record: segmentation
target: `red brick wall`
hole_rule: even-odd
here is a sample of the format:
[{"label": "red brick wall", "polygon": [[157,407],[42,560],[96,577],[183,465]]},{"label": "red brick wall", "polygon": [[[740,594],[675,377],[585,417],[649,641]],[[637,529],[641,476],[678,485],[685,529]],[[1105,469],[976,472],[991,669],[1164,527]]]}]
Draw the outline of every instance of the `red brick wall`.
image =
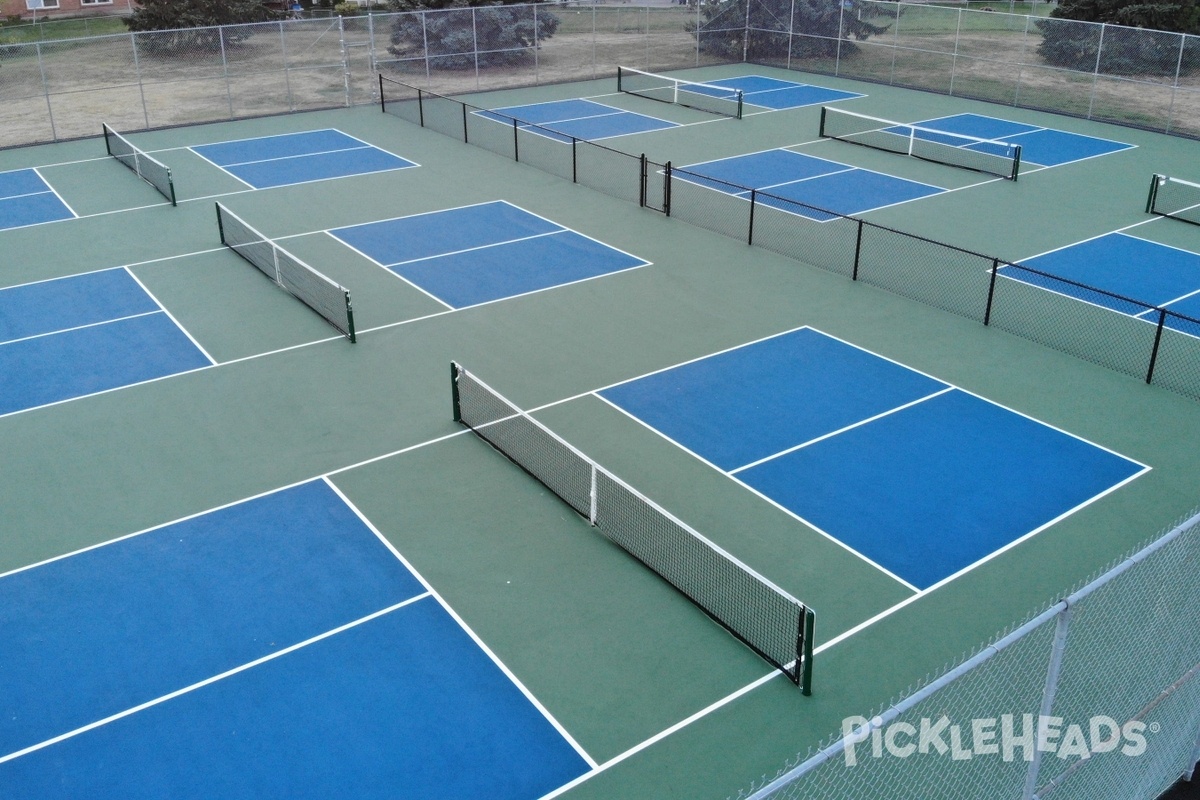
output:
[{"label": "red brick wall", "polygon": [[[136,0],[112,0],[106,3],[91,3],[85,4],[80,0],[57,0],[57,8],[46,8],[35,11],[27,9],[26,0],[0,0],[0,17],[20,16],[26,19],[31,19],[36,15],[38,19],[56,16],[77,16],[83,14],[114,14],[127,13],[133,10]],[[42,0],[48,6],[56,0]]]}]

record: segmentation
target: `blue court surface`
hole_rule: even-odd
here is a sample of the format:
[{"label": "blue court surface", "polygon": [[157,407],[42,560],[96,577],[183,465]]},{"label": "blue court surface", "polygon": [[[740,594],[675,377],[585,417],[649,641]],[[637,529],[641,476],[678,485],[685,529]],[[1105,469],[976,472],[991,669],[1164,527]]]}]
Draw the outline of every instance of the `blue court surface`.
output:
[{"label": "blue court surface", "polygon": [[538,798],[590,768],[580,751],[422,582],[325,480],[316,480],[198,515],[0,577],[0,671],[6,683],[0,698],[0,796],[7,798],[411,798],[446,797]]},{"label": "blue court surface", "polygon": [[390,153],[337,130],[326,129],[194,146],[191,150],[253,188],[265,188],[414,167],[415,163]]},{"label": "blue court surface", "polygon": [[0,415],[208,366],[213,363],[127,270],[119,268],[0,289],[0,391]]},{"label": "blue court surface", "polygon": [[520,295],[645,265],[649,263],[503,201],[492,202],[337,229],[329,232],[340,241],[405,279],[450,308],[460,308]]},{"label": "blue court surface", "polygon": [[[1200,319],[1200,254],[1160,244],[1122,233],[1111,233],[1021,261],[1022,265],[1061,278],[1113,293],[1129,301],[1097,294],[1084,288],[1020,270],[1000,270],[1002,275],[1156,323],[1159,316],[1153,307],[1160,307],[1194,319]],[[1200,336],[1200,325],[1167,317],[1166,325]]]},{"label": "blue court surface", "polygon": [[941,193],[942,188],[791,151],[777,149],[676,168],[673,177],[748,199],[752,189],[766,192],[769,196],[758,196],[756,201],[819,221],[834,219],[838,215],[853,215]]},{"label": "blue court surface", "polygon": [[[1132,148],[1130,144],[975,114],[968,113],[916,122],[911,124],[937,131],[1000,141],[1021,146],[1021,161],[1048,167],[1061,165]],[[936,140],[937,136],[917,132],[926,138]]]},{"label": "blue court surface", "polygon": [[[826,104],[866,96],[861,94],[755,75],[709,81],[705,82],[714,86],[742,90],[744,104],[779,110]],[[694,91],[703,92],[703,87],[696,87]]]},{"label": "blue court surface", "polygon": [[473,112],[477,115],[508,125],[517,119],[520,127],[532,133],[565,141],[576,139],[594,140],[677,127],[676,123],[628,111],[585,99],[571,99]]},{"label": "blue court surface", "polygon": [[0,172],[0,230],[22,227],[47,222],[76,218],[75,214],[34,168]]},{"label": "blue court surface", "polygon": [[805,327],[601,390],[604,399],[861,556],[916,592],[929,589],[1142,474],[1146,466],[810,328]]}]

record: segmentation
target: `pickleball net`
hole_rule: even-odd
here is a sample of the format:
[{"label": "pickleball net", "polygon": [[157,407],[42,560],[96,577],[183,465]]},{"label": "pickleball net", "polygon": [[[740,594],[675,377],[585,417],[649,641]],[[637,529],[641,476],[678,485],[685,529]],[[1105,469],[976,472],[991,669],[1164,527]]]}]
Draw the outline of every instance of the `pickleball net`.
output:
[{"label": "pickleball net", "polygon": [[1147,205],[1147,212],[1200,225],[1200,184],[1168,176],[1155,174],[1152,179]]},{"label": "pickleball net", "polygon": [[177,205],[174,185],[170,168],[160,162],[141,149],[135,146],[126,138],[106,124],[102,123],[107,153],[154,187],[169,200],[173,206]]},{"label": "pickleball net", "polygon": [[740,119],[743,115],[744,95],[743,90],[673,78],[632,68],[618,66],[618,91],[646,98]]},{"label": "pickleball net", "polygon": [[221,242],[257,268],[273,281],[320,315],[353,343],[356,339],[351,299],[349,291],[276,244],[218,202],[216,206]]},{"label": "pickleball net", "polygon": [[673,586],[724,628],[797,684],[806,695],[811,693],[812,650],[815,616],[812,610],[628,485],[516,406],[456,362],[451,364],[454,417],[557,495],[609,539]]},{"label": "pickleball net", "polygon": [[947,132],[918,125],[896,122],[831,107],[822,107],[819,134],[823,138],[830,138],[929,161],[991,174],[1010,180],[1017,180],[1021,161],[1021,147],[1017,144]]}]

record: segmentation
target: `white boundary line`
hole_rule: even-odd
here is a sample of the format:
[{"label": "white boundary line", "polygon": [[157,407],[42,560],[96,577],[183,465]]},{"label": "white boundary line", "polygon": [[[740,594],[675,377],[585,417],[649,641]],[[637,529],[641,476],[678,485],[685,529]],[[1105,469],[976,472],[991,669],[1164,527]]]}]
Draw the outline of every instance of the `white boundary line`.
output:
[{"label": "white boundary line", "polygon": [[125,268],[125,271],[131,278],[162,311],[172,322],[210,363],[212,365],[218,364],[207,351],[178,320],[160,301],[130,269]]},{"label": "white boundary line", "polygon": [[293,137],[308,136],[313,134],[331,132],[342,133],[338,128],[326,127],[296,131],[292,131],[233,139],[229,139],[178,146],[166,149],[192,150],[197,147],[210,147],[273,139],[280,139]]},{"label": "white boundary line", "polygon": [[[459,308],[451,307],[445,302],[414,285],[398,273],[388,271],[392,275],[446,308],[433,313],[387,323],[359,330],[360,335],[384,330],[423,321],[457,311],[462,311],[531,295],[606,277],[654,265],[649,261],[568,227],[559,224],[524,209],[506,200],[484,202],[458,207],[463,208],[501,203],[556,225],[563,230],[556,232],[571,232],[596,242],[628,257],[637,259],[643,263],[608,272],[515,295],[495,299]],[[207,367],[199,367],[120,386],[2,413],[0,419],[18,414],[29,412],[83,399],[189,374],[200,370],[231,365],[267,357],[294,350],[345,339],[342,334],[299,343],[264,352],[252,354],[222,361],[216,361],[197,343],[198,350],[213,363]],[[151,259],[113,267],[106,267],[77,274],[81,275],[117,269],[129,270],[133,267],[225,251],[229,248],[222,246],[203,250]],[[74,277],[77,275],[67,275],[33,281],[21,286]],[[328,229],[290,235],[282,238],[293,238],[320,233],[330,234]],[[332,237],[342,245],[375,263],[372,259],[339,239]],[[390,219],[403,219],[409,216],[419,216],[440,213],[448,208]],[[195,339],[172,317],[176,325],[195,343]],[[0,287],[0,292],[4,289],[13,287]]]},{"label": "white boundary line", "polygon": [[54,194],[63,205],[69,211],[77,218],[80,216],[65,200],[53,186],[41,173],[39,167],[34,167],[33,170],[47,187],[50,192]]},{"label": "white boundary line", "polygon": [[49,194],[54,194],[53,190],[48,187],[44,190],[0,197],[0,202],[6,202],[16,200],[21,200],[26,198]]},{"label": "white boundary line", "polygon": [[[845,164],[780,147],[680,167],[671,173],[684,182],[720,193],[727,196],[749,201],[749,190],[766,192],[769,199],[760,201],[764,205],[781,212],[791,214],[819,224],[837,221],[893,207],[992,182],[991,180],[952,189],[893,175],[876,170]],[[844,212],[821,208],[808,202],[787,197],[777,198],[809,209],[815,213],[823,212],[831,216],[826,220],[775,205],[768,200],[777,196],[771,194],[771,190],[809,182],[833,176],[849,174],[856,171],[875,174],[887,178],[933,189],[934,193],[901,200],[880,206]],[[762,187],[744,187],[741,191],[734,193],[688,179],[687,173],[692,167],[745,157],[773,151],[778,151],[842,166],[842,169]],[[738,185],[723,179],[696,173],[713,181],[733,188]],[[686,173],[679,175],[679,171]]]},{"label": "white boundary line", "polygon": [[370,145],[359,144],[351,147],[274,156],[267,158],[255,159],[239,162],[232,162],[223,166],[227,168],[301,159],[311,157],[318,157],[338,153],[351,153],[371,149],[377,149]]},{"label": "white boundary line", "polygon": [[[1082,437],[894,360],[810,326],[805,325],[692,359],[594,390],[590,394],[644,426],[692,457],[733,480],[755,494],[857,556],[920,595],[926,594],[989,560],[1148,472],[1151,468],[1140,461]],[[1141,469],[1121,482],[1104,490],[1031,531],[1024,534],[986,556],[923,590],[896,575],[811,523],[792,510],[781,505],[739,479],[735,473],[754,465],[746,465],[730,472],[718,467],[631,413],[602,397],[600,392],[739,349],[755,345],[771,339],[796,333],[803,330],[808,330],[941,384],[947,388],[900,407],[842,429],[847,430],[951,391],[957,391],[1060,434],[1071,438],[1137,466]],[[813,441],[826,438],[842,431],[837,431]]]},{"label": "white boundary line", "polygon": [[[601,278],[652,265],[652,262],[537,213],[528,210],[508,200],[500,199],[374,221],[322,231],[341,245],[387,271],[413,288],[450,310],[465,310],[530,295]],[[455,306],[415,283],[394,269],[405,265],[502,246],[514,244],[564,233],[575,235],[641,263],[574,280],[463,306]],[[337,236],[335,232],[424,216],[434,216],[459,210],[501,204],[553,226],[558,229],[529,235],[406,260],[389,264],[385,264]],[[309,234],[293,234],[299,236]]]},{"label": "white boundary line", "polygon": [[598,394],[594,394],[595,398],[603,402],[676,447],[696,460],[728,478],[749,492],[788,516],[796,520],[844,550],[913,592],[919,592],[918,588],[835,537],[802,516],[759,491],[728,471],[721,468],[617,405]]},{"label": "white boundary line", "polygon": [[[611,759],[595,766],[591,771],[556,789],[544,796],[546,800],[556,797],[686,727],[727,705],[742,696],[779,677],[782,673],[775,669],[763,676],[630,748]],[[0,574],[0,578],[128,538],[247,501],[311,481],[316,478],[307,478],[284,487],[280,487],[193,514],[140,531],[97,544]],[[917,593],[884,610],[829,640],[814,649],[814,655],[825,651],[918,600],[947,582],[954,579],[983,562],[979,562],[923,591]],[[540,406],[526,413],[531,413],[590,395],[596,395],[605,388],[616,386],[650,375],[669,370],[681,365],[702,360],[718,353],[731,351],[795,331],[809,329],[809,326],[799,326],[790,330],[762,337],[756,340],[731,347],[643,374],[643,375]],[[394,451],[333,470],[318,476],[328,482],[331,476],[400,455],[470,433],[466,428],[457,432],[414,444]],[[1147,468],[1103,493],[1112,492],[1143,474]],[[1028,533],[1024,538],[1028,538],[1042,529]],[[1042,527],[1048,527],[1059,520],[1055,519]],[[1103,496],[1103,494],[1087,502],[1093,502]],[[1079,509],[1072,509],[1065,516]]]},{"label": "white boundary line", "polygon": [[727,471],[729,475],[734,476],[743,471],[751,469],[830,438],[879,420],[930,400],[951,391],[955,390],[954,386],[946,385],[942,389],[886,410],[863,419],[774,453],[768,455],[757,460]]},{"label": "white boundary line", "polygon": [[281,657],[427,598],[431,595],[427,592],[404,600],[390,606],[261,657],[237,666],[218,674],[59,735],[0,757],[0,764],[19,758],[47,747],[161,704]]},{"label": "white boundary line", "polygon": [[374,525],[361,511],[326,475],[321,479],[330,488],[406,569],[425,587],[426,591],[460,627],[495,665],[590,767],[596,768],[597,763],[554,716],[450,605],[441,595]]},{"label": "white boundary line", "polygon": [[[177,690],[28,747],[0,757],[0,764],[6,762],[157,705],[300,649],[429,597],[433,598],[593,770],[598,764],[562,725],[430,584],[343,492],[330,478],[333,474],[355,468],[396,454],[389,454],[312,478],[305,479],[188,515],[110,540],[83,548],[0,574],[0,579],[37,568],[146,534],[158,531],[320,480],[334,494],[413,576],[424,588],[424,592],[362,617]],[[452,437],[443,437],[400,450],[397,454],[436,443]],[[465,429],[451,436],[468,434]]]},{"label": "white boundary line", "polygon": [[388,269],[450,256],[462,255],[468,253],[475,252],[501,246],[514,244],[551,236],[555,236],[570,232],[565,228],[560,230],[543,232],[501,241],[492,242],[485,244],[414,258],[388,264],[380,264]]},{"label": "white boundary line", "polygon": [[163,313],[161,306],[160,309],[101,320],[65,328],[48,331],[7,340],[0,341],[0,347],[32,340],[106,325]]},{"label": "white boundary line", "polygon": [[[1083,280],[1057,275],[1029,263],[1039,258],[1068,250],[1074,247],[1114,236],[1118,236],[1192,256],[1200,260],[1200,254],[1181,247],[1166,244],[1142,237],[1130,235],[1126,231],[1156,220],[1151,219],[1138,222],[1123,228],[1089,237],[1027,257],[1022,260],[1001,266],[1000,271],[1010,266],[1043,272],[1051,277],[1061,279],[1066,286],[1075,283],[1084,284]],[[1143,319],[1150,322],[1144,315],[1148,315],[1160,308],[1167,308],[1171,305],[1200,293],[1200,277],[1197,281],[1197,288],[1175,298],[1160,302],[1152,302],[1129,298],[1126,302],[1132,305],[1142,306],[1143,310],[1135,314],[1117,310],[1094,302],[1008,275],[1001,275],[1012,280],[1016,280],[1057,295],[1136,319]],[[1102,292],[1107,293],[1111,291],[1098,286],[1094,286]],[[1117,295],[1114,300],[1124,298]]]},{"label": "white boundary line", "polygon": [[849,167],[850,165],[817,156],[795,151],[788,148],[817,143],[824,140],[812,140],[807,142],[779,147],[772,147],[754,151],[694,163],[673,168],[673,170],[692,170],[696,167],[716,163],[746,158],[767,153],[779,152],[809,160],[815,160],[837,165],[841,167]]}]

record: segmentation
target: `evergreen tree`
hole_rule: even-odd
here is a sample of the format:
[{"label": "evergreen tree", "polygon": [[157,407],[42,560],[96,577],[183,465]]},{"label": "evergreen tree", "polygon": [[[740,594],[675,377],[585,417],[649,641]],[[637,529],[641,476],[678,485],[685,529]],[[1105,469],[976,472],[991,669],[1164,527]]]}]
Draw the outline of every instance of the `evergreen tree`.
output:
[{"label": "evergreen tree", "polygon": [[408,13],[397,17],[392,30],[389,52],[402,59],[430,55],[434,69],[463,69],[528,63],[536,43],[551,37],[558,28],[559,20],[552,12],[539,9],[535,15],[533,9],[522,0],[390,0],[391,9],[404,12],[429,11],[425,14]]},{"label": "evergreen tree", "polygon": [[703,2],[701,8],[700,49],[704,52],[741,61],[744,55],[751,60],[763,60],[775,57],[785,57],[789,54],[788,30],[804,35],[791,37],[790,50],[792,58],[836,56],[840,47],[843,55],[857,50],[851,40],[861,41],[886,31],[888,26],[877,26],[860,19],[853,0],[787,0],[722,0],[718,2]]},{"label": "evergreen tree", "polygon": [[[1200,34],[1200,3],[1196,0],[1178,0],[1174,2],[1131,3],[1126,0],[1063,0],[1047,19],[1038,23],[1044,37],[1037,52],[1050,64],[1076,70],[1091,72],[1096,69],[1105,74],[1134,74],[1173,75],[1180,64],[1186,71],[1200,66],[1200,48],[1192,46],[1181,51],[1181,38],[1178,33]],[[1107,23],[1115,27],[1080,23]]]},{"label": "evergreen tree", "polygon": [[[258,0],[140,0],[138,7],[125,21],[130,30],[139,32],[150,31],[174,31],[169,35],[147,37],[145,45],[148,49],[167,52],[189,48],[218,49],[222,46],[222,38],[219,31],[212,26],[230,25],[270,20],[273,14]],[[224,44],[231,44],[246,38],[244,34],[231,36],[226,34]]]}]

